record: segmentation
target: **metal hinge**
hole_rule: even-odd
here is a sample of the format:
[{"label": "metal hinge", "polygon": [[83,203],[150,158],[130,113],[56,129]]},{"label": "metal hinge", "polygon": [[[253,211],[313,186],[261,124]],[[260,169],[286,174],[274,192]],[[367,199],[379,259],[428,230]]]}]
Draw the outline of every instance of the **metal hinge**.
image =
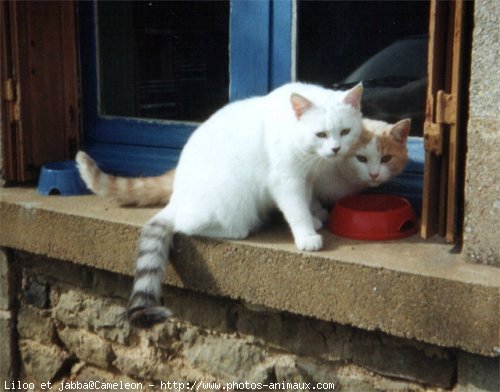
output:
[{"label": "metal hinge", "polygon": [[436,110],[436,123],[451,125],[455,123],[456,119],[456,97],[441,90],[437,91]]},{"label": "metal hinge", "polygon": [[12,78],[8,78],[10,79],[5,80],[4,84],[3,95],[3,100],[10,103],[8,105],[10,115],[10,119],[15,122],[19,121],[21,116],[21,111],[20,104],[17,98],[18,97],[17,90],[16,81]]},{"label": "metal hinge", "polygon": [[451,125],[455,123],[456,119],[456,97],[441,90],[439,90],[436,95],[435,106],[435,122],[430,122],[426,121],[424,125],[424,146],[427,151],[430,151],[439,156],[443,153],[443,125]]},{"label": "metal hinge", "polygon": [[21,109],[20,105],[18,101],[15,101],[13,106],[12,113],[12,120],[18,122],[20,121],[21,117]]},{"label": "metal hinge", "polygon": [[4,93],[3,100],[8,101],[15,101],[16,99],[16,94],[15,83],[14,79],[10,78],[4,81],[4,90],[3,88]]}]

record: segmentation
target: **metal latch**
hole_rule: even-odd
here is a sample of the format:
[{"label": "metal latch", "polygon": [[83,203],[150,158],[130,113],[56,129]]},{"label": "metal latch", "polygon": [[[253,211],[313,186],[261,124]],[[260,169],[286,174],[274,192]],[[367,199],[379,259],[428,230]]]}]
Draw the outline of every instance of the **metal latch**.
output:
[{"label": "metal latch", "polygon": [[435,106],[435,122],[430,122],[426,121],[424,124],[424,146],[427,151],[430,151],[439,156],[443,153],[443,125],[453,125],[456,121],[456,98],[454,95],[446,93],[442,90],[438,90],[436,95]]},{"label": "metal latch", "polygon": [[429,122],[424,122],[424,147],[426,151],[430,151],[439,156],[442,154],[443,148],[443,138],[442,134],[443,132],[443,128],[442,124],[440,124]]},{"label": "metal latch", "polygon": [[4,90],[3,88],[4,94],[3,99],[6,101],[14,101],[16,100],[15,87],[15,83],[13,79],[9,78],[10,79],[5,80],[4,85]]}]

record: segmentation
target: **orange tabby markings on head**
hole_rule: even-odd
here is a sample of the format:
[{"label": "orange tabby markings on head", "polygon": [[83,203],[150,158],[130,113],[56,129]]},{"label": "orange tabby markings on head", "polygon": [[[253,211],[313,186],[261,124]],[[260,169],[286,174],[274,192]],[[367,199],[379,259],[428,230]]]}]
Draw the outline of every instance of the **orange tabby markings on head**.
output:
[{"label": "orange tabby markings on head", "polygon": [[316,217],[323,221],[328,218],[328,213],[322,206],[330,207],[336,201],[343,197],[361,192],[365,188],[378,186],[390,180],[402,172],[408,160],[407,145],[407,140],[412,122],[408,119],[402,120],[395,124],[390,124],[382,121],[362,119],[363,130],[357,141],[352,145],[344,158],[334,164],[326,163],[315,171],[313,178],[313,187],[315,199],[312,203],[312,209]]}]

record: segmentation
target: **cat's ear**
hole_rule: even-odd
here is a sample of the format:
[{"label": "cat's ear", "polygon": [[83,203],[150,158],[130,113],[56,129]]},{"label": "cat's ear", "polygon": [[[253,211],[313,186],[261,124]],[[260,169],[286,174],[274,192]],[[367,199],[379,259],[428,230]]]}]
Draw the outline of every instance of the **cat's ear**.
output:
[{"label": "cat's ear", "polygon": [[409,119],[403,119],[395,124],[391,129],[390,131],[390,135],[394,138],[394,140],[403,145],[405,145],[410,132],[411,126],[411,120]]},{"label": "cat's ear", "polygon": [[300,119],[303,114],[313,106],[313,103],[306,98],[301,95],[296,93],[292,93],[290,98],[292,107],[294,111],[295,115],[297,119]]},{"label": "cat's ear", "polygon": [[360,110],[361,106],[361,100],[363,91],[363,87],[361,82],[354,87],[350,90],[349,89],[344,97],[343,102],[351,106],[357,110]]}]

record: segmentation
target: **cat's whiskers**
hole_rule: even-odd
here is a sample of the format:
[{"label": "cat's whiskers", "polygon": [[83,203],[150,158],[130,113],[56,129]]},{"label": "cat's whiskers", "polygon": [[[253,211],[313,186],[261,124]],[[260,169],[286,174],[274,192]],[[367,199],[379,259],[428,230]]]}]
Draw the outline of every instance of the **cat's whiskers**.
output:
[{"label": "cat's whiskers", "polygon": [[318,163],[323,158],[315,154],[306,154],[299,152],[301,151],[295,151],[295,156],[300,164],[302,169],[307,173],[308,173],[313,169],[314,165],[315,167]]}]

